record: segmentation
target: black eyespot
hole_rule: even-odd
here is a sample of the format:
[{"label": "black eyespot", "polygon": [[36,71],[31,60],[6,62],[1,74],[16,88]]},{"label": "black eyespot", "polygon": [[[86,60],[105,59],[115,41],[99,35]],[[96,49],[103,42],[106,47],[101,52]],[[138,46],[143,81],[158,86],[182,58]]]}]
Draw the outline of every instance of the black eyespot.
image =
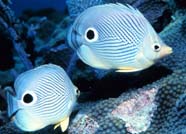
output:
[{"label": "black eyespot", "polygon": [[24,95],[23,100],[24,103],[31,103],[33,100],[33,96],[30,94],[28,93]]},{"label": "black eyespot", "polygon": [[88,30],[86,35],[89,40],[90,40],[94,39],[95,35],[94,31],[90,29]]}]

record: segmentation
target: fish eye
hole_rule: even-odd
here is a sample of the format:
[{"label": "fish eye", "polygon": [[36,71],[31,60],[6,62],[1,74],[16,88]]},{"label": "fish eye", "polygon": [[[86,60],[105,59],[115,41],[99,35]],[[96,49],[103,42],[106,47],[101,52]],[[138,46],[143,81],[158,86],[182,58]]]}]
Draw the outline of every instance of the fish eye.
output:
[{"label": "fish eye", "polygon": [[22,104],[27,105],[31,105],[35,103],[37,99],[37,97],[35,93],[33,92],[25,92],[22,97]]},{"label": "fish eye", "polygon": [[88,28],[85,32],[85,37],[86,41],[90,42],[94,42],[98,40],[98,33],[96,29],[94,28]]},{"label": "fish eye", "polygon": [[33,96],[32,95],[27,93],[28,94],[25,94],[24,98],[23,96],[23,101],[26,103],[31,103],[33,100]]},{"label": "fish eye", "polygon": [[159,52],[161,48],[160,44],[156,43],[153,45],[153,48],[155,52]]},{"label": "fish eye", "polygon": [[77,89],[76,92],[76,93],[79,97],[80,93],[80,90]]}]

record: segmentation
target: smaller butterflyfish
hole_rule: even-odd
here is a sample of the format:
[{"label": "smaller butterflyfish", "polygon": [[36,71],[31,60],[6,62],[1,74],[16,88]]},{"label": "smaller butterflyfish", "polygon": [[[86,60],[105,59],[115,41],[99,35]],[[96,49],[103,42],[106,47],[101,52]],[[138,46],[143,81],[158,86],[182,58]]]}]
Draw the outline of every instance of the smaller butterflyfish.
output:
[{"label": "smaller butterflyfish", "polygon": [[75,87],[66,73],[63,68],[53,64],[45,64],[25,72],[19,75],[16,79],[14,85],[14,93],[7,91],[8,115],[12,120],[15,125],[19,128],[24,131],[35,131],[43,128],[49,125],[55,124],[55,128],[59,126],[63,132],[68,128],[69,122],[69,117],[76,103],[77,97],[80,91]]}]

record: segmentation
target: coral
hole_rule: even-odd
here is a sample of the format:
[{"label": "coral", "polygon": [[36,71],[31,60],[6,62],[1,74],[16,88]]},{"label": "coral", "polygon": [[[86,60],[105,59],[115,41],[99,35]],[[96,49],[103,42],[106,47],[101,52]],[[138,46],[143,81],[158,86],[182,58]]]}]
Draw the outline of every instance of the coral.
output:
[{"label": "coral", "polygon": [[152,115],[155,108],[154,99],[155,96],[157,91],[157,88],[143,88],[145,89],[140,89],[136,91],[127,92],[123,93],[120,97],[116,98],[109,99],[97,102],[97,104],[92,106],[92,105],[85,109],[83,108],[78,114],[72,122],[72,124],[69,129],[70,132],[76,129],[76,131],[76,133],[81,133],[83,129],[77,129],[75,128],[78,126],[83,127],[84,122],[89,123],[84,120],[87,119],[91,120],[95,123],[91,124],[87,124],[87,126],[95,124],[93,128],[97,131],[91,134],[97,133],[100,134],[106,133],[104,134],[115,133],[124,133],[122,134],[129,132],[134,133],[138,133],[144,131],[150,126],[151,120]]},{"label": "coral", "polygon": [[2,127],[0,125],[0,132],[3,134],[13,134],[11,133],[18,134],[24,134],[24,132],[22,132],[16,128],[15,128],[14,124],[10,123],[9,124],[5,124],[7,125]]},{"label": "coral", "polygon": [[14,124],[10,123],[7,124],[3,126],[0,126],[0,130],[1,134],[61,134],[61,130],[59,129],[58,129],[54,131],[54,129],[50,126],[43,129],[39,131],[33,132],[24,132],[17,128],[16,128]]},{"label": "coral", "polygon": [[158,89],[157,88],[153,88],[147,91],[142,91],[135,97],[137,98],[132,98],[120,104],[117,108],[112,111],[112,115],[125,121],[127,130],[132,133],[139,133],[147,130],[148,129],[151,123],[151,117],[153,116],[153,112],[156,108],[156,105],[154,101],[156,93],[157,93]]},{"label": "coral", "polygon": [[185,120],[186,114],[186,108],[185,110],[186,106],[186,91],[184,94],[179,97],[176,103],[176,107],[174,109],[178,117],[179,118],[183,118],[183,120]]},{"label": "coral", "polygon": [[118,134],[122,134],[120,133],[125,134],[127,134],[127,131],[126,130],[124,121],[118,118],[108,117],[106,117],[98,122],[100,122],[100,127],[97,131],[96,133],[99,134],[112,134],[110,133]]},{"label": "coral", "polygon": [[172,24],[171,22],[160,34],[161,38],[163,39],[165,43],[171,45],[169,46],[173,47],[173,54],[168,57],[164,59],[163,58],[161,63],[168,68],[173,69],[171,70],[176,70],[184,68],[186,65],[186,58],[184,58],[186,53],[186,49],[185,45],[186,41],[186,32],[184,26],[185,28],[186,22],[186,16],[185,18],[186,11],[182,10],[177,10],[173,16],[174,20],[173,18]]},{"label": "coral", "polygon": [[93,118],[87,116],[87,115],[79,114],[77,119],[76,117],[76,119],[79,123],[74,124],[78,126],[71,126],[69,129],[68,133],[71,134],[77,134],[81,133],[88,134],[92,134],[96,132],[96,131],[99,127],[98,123],[92,119]]},{"label": "coral", "polygon": [[[186,69],[182,69],[176,71],[172,74],[165,78],[160,79],[160,80],[155,82],[140,89],[138,92],[133,89],[131,92],[124,92],[120,97],[113,99],[109,99],[97,102],[97,104],[93,106],[88,107],[87,110],[83,110],[83,117],[79,120],[74,121],[70,127],[70,129],[76,129],[73,127],[80,125],[79,123],[82,121],[82,118],[88,117],[98,123],[98,128],[96,133],[115,133],[123,131],[134,133],[151,134],[175,134],[179,133],[184,134],[185,130],[185,120],[186,114],[185,109],[186,101],[185,97],[186,89],[185,90],[186,84]],[[159,85],[157,95],[155,88],[149,88],[154,85]],[[120,120],[118,125],[113,125],[114,120]],[[119,125],[123,129],[119,129],[115,127]],[[153,95],[156,99],[153,101]],[[151,100],[146,98],[152,98]],[[144,123],[140,123],[141,120]]]},{"label": "coral", "polygon": [[[125,134],[125,129],[124,123],[121,119],[110,117],[109,114],[116,105],[118,102],[115,101],[115,99],[111,99],[103,101],[102,101],[98,103],[94,106],[91,106],[87,109],[85,109],[76,116],[69,128],[70,129],[69,132],[73,133],[75,129],[77,134],[82,132],[82,133],[86,132],[87,129],[84,130],[86,131],[82,131],[81,127],[85,127],[84,123],[86,123],[87,125],[88,126],[94,125],[92,129],[93,129],[94,133],[102,134],[105,133],[105,134],[114,133],[124,132]],[[92,124],[87,124],[87,123],[90,123],[86,121],[88,119],[92,121],[91,122],[95,122]],[[80,129],[77,129],[77,126],[80,126]]]},{"label": "coral", "polygon": [[1,15],[2,19],[6,19],[7,23],[11,25],[16,21],[16,17],[14,16],[14,12],[12,11],[8,5],[11,3],[10,0],[5,1],[1,0],[0,1]]},{"label": "coral", "polygon": [[10,70],[6,71],[0,71],[0,77],[4,79],[0,79],[0,84],[3,85],[10,84],[15,78],[13,74],[12,76],[12,73],[13,69],[12,71]]},{"label": "coral", "polygon": [[[186,123],[183,117],[184,117],[186,113],[184,112],[182,112],[184,105],[186,105],[185,101],[183,101],[180,105],[180,101],[184,99],[183,96],[185,94],[186,90],[185,88],[186,84],[186,70],[184,69],[183,69],[175,71],[176,72],[162,80],[161,85],[162,85],[157,94],[156,97],[157,106],[157,110],[155,110],[153,120],[150,127],[145,133],[146,134],[167,134],[167,133],[171,134],[175,134],[182,130],[186,129],[185,128]],[[179,117],[181,116],[182,118]]]},{"label": "coral", "polygon": [[[14,50],[16,51],[22,61],[22,62],[24,65],[26,69],[30,69],[32,68],[32,64],[28,58],[28,57],[23,48],[24,44],[23,46],[23,42],[24,41],[20,40],[20,37],[17,32],[13,24],[17,23],[12,10],[1,0],[0,0],[0,4],[2,9],[3,17],[0,17],[0,23],[3,28],[6,29],[6,32],[11,40],[13,45]],[[3,19],[6,18],[7,20]]]},{"label": "coral", "polygon": [[83,11],[89,7],[102,4],[104,3],[103,0],[88,0],[90,1],[84,0],[67,0],[66,3],[69,11],[70,17],[74,19]]}]

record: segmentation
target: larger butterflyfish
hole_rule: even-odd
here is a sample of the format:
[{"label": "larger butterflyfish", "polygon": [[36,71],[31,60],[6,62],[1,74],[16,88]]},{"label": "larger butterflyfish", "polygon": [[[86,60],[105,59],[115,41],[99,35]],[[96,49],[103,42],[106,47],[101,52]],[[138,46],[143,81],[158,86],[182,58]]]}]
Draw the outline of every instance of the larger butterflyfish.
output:
[{"label": "larger butterflyfish", "polygon": [[172,48],[165,44],[160,38],[156,32],[148,21],[138,9],[136,9],[129,5],[118,4],[107,4],[94,6],[87,9],[82,12],[75,20],[68,32],[68,43],[77,53],[80,59],[85,63],[93,67],[103,69],[113,69],[119,72],[132,72],[142,70],[147,68],[154,64],[157,60],[172,53]]}]

